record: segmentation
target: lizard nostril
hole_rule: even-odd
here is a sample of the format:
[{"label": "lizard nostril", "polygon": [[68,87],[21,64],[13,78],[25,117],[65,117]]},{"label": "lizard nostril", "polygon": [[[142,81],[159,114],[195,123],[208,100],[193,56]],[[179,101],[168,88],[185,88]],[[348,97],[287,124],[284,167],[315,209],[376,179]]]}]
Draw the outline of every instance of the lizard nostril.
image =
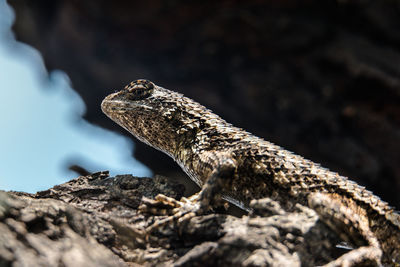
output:
[{"label": "lizard nostril", "polygon": [[128,91],[126,96],[131,100],[141,100],[146,98],[150,96],[152,93],[154,89],[154,84],[151,82],[147,80],[143,79],[139,79],[130,83],[129,85],[125,86],[124,90]]}]

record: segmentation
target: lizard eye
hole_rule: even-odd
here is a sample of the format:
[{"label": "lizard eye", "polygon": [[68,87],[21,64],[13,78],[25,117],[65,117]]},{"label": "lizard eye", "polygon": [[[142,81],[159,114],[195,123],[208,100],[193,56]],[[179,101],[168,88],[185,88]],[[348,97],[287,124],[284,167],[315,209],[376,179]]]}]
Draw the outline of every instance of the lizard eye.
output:
[{"label": "lizard eye", "polygon": [[154,89],[154,84],[151,82],[147,80],[141,79],[134,81],[127,85],[127,86],[123,89],[127,91],[127,95],[128,99],[133,100],[141,100],[146,98],[150,96],[152,93]]}]

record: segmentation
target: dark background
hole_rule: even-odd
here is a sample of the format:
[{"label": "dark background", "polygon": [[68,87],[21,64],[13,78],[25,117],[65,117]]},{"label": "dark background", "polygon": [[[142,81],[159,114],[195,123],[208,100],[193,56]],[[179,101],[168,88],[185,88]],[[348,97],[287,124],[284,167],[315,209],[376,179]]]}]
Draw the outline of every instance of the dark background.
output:
[{"label": "dark background", "polygon": [[[61,69],[71,77],[73,87],[83,98],[88,108],[85,118],[92,123],[128,134],[101,113],[100,102],[107,94],[120,89],[131,80],[146,78],[164,87],[181,92],[208,107],[231,123],[343,174],[366,186],[391,204],[400,207],[400,50],[400,1],[161,1],[142,1],[14,0],[9,2],[17,12],[14,28],[17,39],[32,45],[42,53],[48,69]],[[168,156],[138,142],[135,157],[146,164],[156,173],[172,176],[183,174]]]}]

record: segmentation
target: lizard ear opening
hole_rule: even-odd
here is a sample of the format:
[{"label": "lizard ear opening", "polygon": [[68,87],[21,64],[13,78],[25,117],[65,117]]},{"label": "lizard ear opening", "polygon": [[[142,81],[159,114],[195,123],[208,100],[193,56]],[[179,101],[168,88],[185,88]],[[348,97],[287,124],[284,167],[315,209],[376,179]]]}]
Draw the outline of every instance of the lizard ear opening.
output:
[{"label": "lizard ear opening", "polygon": [[128,99],[133,100],[141,100],[146,98],[150,96],[152,93],[154,89],[154,84],[151,82],[147,80],[143,79],[139,79],[139,80],[134,81],[127,85],[127,86],[123,89],[127,91],[127,95]]}]

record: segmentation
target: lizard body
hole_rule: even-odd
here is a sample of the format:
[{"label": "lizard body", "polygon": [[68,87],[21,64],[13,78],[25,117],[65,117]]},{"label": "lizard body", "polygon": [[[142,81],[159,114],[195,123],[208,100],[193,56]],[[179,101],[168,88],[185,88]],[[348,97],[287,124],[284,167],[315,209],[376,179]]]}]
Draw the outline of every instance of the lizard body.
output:
[{"label": "lizard body", "polygon": [[379,264],[382,255],[382,263],[393,265],[400,264],[400,216],[385,202],[354,182],[313,162],[231,125],[205,107],[179,93],[158,86],[146,80],[138,80],[131,83],[119,92],[107,96],[102,103],[102,110],[109,117],[142,141],[172,157],[192,179],[201,187],[210,182],[210,177],[223,166],[228,165],[232,167],[232,171],[223,186],[222,193],[225,199],[246,209],[250,200],[268,197],[277,200],[288,208],[299,202],[316,210],[322,220],[344,238],[359,246],[366,244],[371,250],[366,249],[357,251],[366,257],[375,258]]}]

